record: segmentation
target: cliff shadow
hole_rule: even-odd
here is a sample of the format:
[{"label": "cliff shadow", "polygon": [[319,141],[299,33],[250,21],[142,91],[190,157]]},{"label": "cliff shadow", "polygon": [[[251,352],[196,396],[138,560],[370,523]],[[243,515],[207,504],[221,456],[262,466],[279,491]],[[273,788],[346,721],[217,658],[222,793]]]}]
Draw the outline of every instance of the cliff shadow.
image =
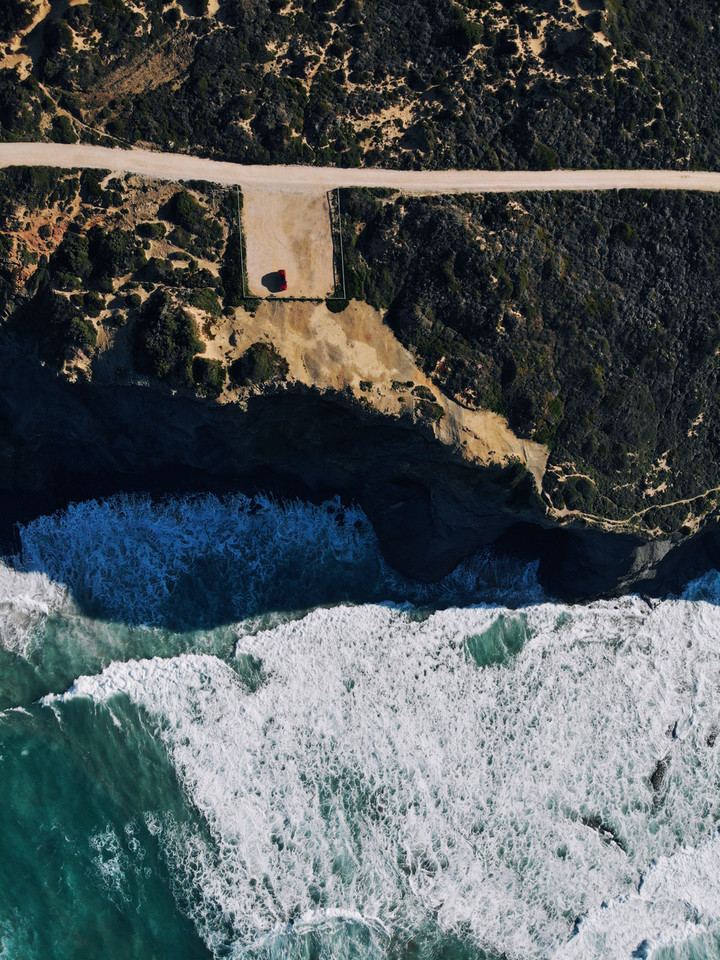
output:
[{"label": "cliff shadow", "polygon": [[[6,468],[0,474],[0,550],[25,570],[42,572],[67,585],[81,610],[96,618],[154,624],[174,630],[205,629],[265,613],[301,610],[323,604],[392,600],[442,604],[474,595],[430,587],[506,527],[509,490],[503,469],[478,471],[454,459],[448,449],[407,422],[388,419],[341,395],[323,395],[306,388],[281,389],[239,404],[220,404],[146,385],[102,382],[67,382],[8,342],[0,358],[0,455]],[[478,599],[490,599],[493,588],[480,577]],[[93,503],[115,497],[113,504]]]},{"label": "cliff shadow", "polygon": [[[204,629],[263,614],[304,609],[323,604],[388,600],[431,606],[479,603],[516,607],[545,597],[527,566],[538,561],[538,582],[552,596],[575,602],[632,591],[660,596],[673,592],[720,561],[720,539],[714,529],[677,546],[595,529],[550,528],[528,476],[513,468],[471,466],[407,420],[389,419],[344,396],[295,387],[247,398],[246,404],[218,404],[148,386],[64,381],[7,341],[0,357],[0,548],[5,555],[17,555],[22,569],[40,571],[69,587],[81,610],[99,618],[155,623],[173,630]],[[124,503],[70,506],[122,495]]]}]

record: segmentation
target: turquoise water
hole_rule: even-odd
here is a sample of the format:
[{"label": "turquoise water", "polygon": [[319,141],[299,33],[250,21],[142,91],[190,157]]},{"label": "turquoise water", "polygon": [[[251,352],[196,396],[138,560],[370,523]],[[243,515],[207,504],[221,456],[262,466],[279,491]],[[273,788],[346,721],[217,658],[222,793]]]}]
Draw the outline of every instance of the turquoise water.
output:
[{"label": "turquoise water", "polygon": [[720,949],[720,576],[714,573],[691,585],[682,598],[648,602],[636,597],[575,607],[548,602],[529,567],[480,554],[433,588],[407,582],[384,566],[365,516],[334,501],[319,507],[239,497],[203,497],[157,504],[135,497],[81,505],[23,529],[21,553],[0,566],[0,930],[1,958],[366,958],[455,960],[719,957]]}]

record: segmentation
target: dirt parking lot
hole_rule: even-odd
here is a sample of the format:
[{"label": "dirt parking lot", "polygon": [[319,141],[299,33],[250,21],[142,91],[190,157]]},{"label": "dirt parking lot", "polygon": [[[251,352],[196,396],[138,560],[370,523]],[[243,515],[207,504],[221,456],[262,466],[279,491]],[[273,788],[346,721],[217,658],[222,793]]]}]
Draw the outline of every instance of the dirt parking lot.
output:
[{"label": "dirt parking lot", "polygon": [[[286,192],[277,188],[271,189],[243,188],[243,225],[245,233],[249,290],[252,295],[263,297],[270,295],[281,297],[325,297],[332,294],[334,289],[332,231],[326,191]],[[281,268],[286,271],[288,287],[285,292],[279,291],[277,273]]]}]

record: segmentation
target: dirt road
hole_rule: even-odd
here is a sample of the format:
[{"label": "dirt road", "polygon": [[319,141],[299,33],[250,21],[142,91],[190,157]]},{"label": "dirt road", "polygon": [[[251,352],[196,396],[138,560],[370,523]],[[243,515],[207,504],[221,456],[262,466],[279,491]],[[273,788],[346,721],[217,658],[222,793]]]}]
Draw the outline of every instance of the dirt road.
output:
[{"label": "dirt road", "polygon": [[201,158],[133,149],[127,150],[80,144],[68,145],[49,143],[2,143],[0,147],[0,167],[27,165],[105,169],[115,172],[131,172],[160,179],[181,180],[197,179],[223,184],[237,184],[246,188],[266,188],[288,192],[303,192],[355,186],[392,188],[416,194],[635,189],[690,190],[720,192],[720,172],[694,172],[654,170],[522,171],[401,171],[372,168],[356,169],[298,166],[258,166],[214,161]]}]

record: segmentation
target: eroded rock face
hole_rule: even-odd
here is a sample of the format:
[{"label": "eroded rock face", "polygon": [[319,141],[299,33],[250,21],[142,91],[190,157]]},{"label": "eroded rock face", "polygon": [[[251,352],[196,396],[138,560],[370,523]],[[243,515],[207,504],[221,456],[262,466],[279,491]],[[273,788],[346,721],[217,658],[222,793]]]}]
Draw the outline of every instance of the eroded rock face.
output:
[{"label": "eroded rock face", "polygon": [[84,383],[70,384],[47,373],[17,351],[12,359],[8,350],[2,360],[2,469],[0,480],[3,525],[6,538],[14,522],[57,508],[69,501],[125,490],[145,490],[158,494],[192,490],[268,489],[316,499],[337,493],[358,500],[371,518],[390,561],[405,573],[428,580],[441,576],[472,551],[496,538],[519,516],[528,521],[541,514],[529,475],[502,466],[479,470],[455,457],[427,431],[365,409],[344,394],[322,394],[300,386],[250,398],[246,406],[204,402],[152,388]]},{"label": "eroded rock face", "polygon": [[566,527],[561,529],[545,516],[530,475],[515,467],[470,465],[417,425],[370,411],[343,393],[321,393],[298,386],[250,398],[246,405],[204,402],[155,388],[68,382],[58,379],[8,343],[0,356],[0,523],[5,550],[12,548],[14,523],[63,507],[68,502],[124,491],[145,491],[158,495],[192,491],[264,490],[316,500],[338,493],[359,502],[371,520],[388,561],[402,573],[425,581],[439,578],[484,544],[540,558],[540,578],[552,593],[573,600],[636,589],[648,592],[665,591],[712,562],[719,549],[713,531],[675,546],[668,542],[649,542],[636,535]]}]

